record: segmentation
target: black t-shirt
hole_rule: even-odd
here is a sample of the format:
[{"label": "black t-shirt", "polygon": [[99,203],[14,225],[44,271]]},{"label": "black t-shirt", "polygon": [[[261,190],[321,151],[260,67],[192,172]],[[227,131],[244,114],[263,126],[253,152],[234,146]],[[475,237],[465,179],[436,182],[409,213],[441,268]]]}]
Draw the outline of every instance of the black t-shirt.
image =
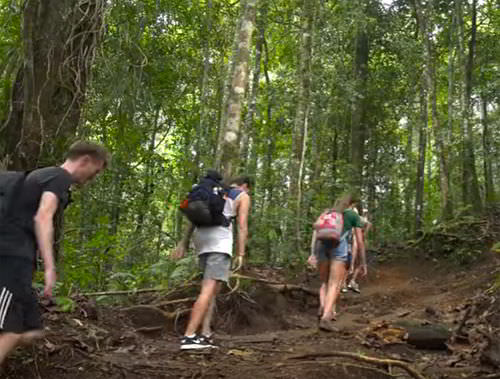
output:
[{"label": "black t-shirt", "polygon": [[0,225],[0,255],[27,258],[34,261],[36,257],[36,240],[33,219],[39,207],[41,197],[44,192],[52,192],[59,198],[59,205],[58,212],[62,211],[68,203],[69,199],[69,189],[73,182],[71,175],[64,169],[60,167],[48,167],[35,170],[28,174],[24,183],[23,188],[19,196],[15,201],[12,211],[12,219],[6,224]]}]

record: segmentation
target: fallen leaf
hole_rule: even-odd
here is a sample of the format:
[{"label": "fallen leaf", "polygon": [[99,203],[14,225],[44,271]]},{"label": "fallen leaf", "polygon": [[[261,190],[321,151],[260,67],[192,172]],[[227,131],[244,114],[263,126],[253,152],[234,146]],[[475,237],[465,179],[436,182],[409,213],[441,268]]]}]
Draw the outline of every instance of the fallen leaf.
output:
[{"label": "fallen leaf", "polygon": [[230,349],[227,354],[237,356],[244,357],[252,355],[252,352],[242,350],[234,349]]}]

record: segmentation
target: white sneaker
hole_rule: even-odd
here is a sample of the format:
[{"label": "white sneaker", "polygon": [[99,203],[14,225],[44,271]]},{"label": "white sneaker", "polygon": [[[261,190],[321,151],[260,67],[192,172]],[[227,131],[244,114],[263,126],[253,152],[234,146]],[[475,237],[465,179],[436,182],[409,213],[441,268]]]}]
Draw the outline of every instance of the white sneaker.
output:
[{"label": "white sneaker", "polygon": [[354,292],[358,293],[359,295],[360,293],[359,283],[358,285],[355,281],[351,281],[348,286],[348,288]]}]

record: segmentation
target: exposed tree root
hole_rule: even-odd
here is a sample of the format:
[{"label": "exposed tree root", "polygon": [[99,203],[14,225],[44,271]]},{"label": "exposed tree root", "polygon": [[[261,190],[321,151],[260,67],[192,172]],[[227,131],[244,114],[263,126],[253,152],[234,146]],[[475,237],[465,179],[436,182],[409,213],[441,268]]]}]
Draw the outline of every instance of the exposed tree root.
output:
[{"label": "exposed tree root", "polygon": [[331,351],[333,352],[317,353],[310,353],[292,356],[287,359],[292,360],[298,360],[312,358],[321,358],[336,357],[349,358],[358,361],[372,364],[377,366],[382,367],[390,372],[392,367],[397,367],[403,369],[415,379],[426,379],[426,377],[415,369],[414,367],[402,361],[390,359],[382,359],[371,357],[369,357],[354,353],[337,351]]}]

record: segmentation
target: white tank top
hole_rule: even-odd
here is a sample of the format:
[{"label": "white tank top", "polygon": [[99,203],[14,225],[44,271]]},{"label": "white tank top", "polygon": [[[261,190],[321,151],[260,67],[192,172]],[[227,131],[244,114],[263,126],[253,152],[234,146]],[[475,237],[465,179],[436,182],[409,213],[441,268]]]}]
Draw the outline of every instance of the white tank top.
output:
[{"label": "white tank top", "polygon": [[[233,221],[228,227],[221,226],[205,227],[200,227],[196,228],[193,234],[193,241],[198,254],[209,253],[224,253],[232,256],[233,244]],[[238,188],[232,188],[229,192],[226,200],[223,213],[225,217],[232,218],[237,217],[236,202],[244,192]]]}]

